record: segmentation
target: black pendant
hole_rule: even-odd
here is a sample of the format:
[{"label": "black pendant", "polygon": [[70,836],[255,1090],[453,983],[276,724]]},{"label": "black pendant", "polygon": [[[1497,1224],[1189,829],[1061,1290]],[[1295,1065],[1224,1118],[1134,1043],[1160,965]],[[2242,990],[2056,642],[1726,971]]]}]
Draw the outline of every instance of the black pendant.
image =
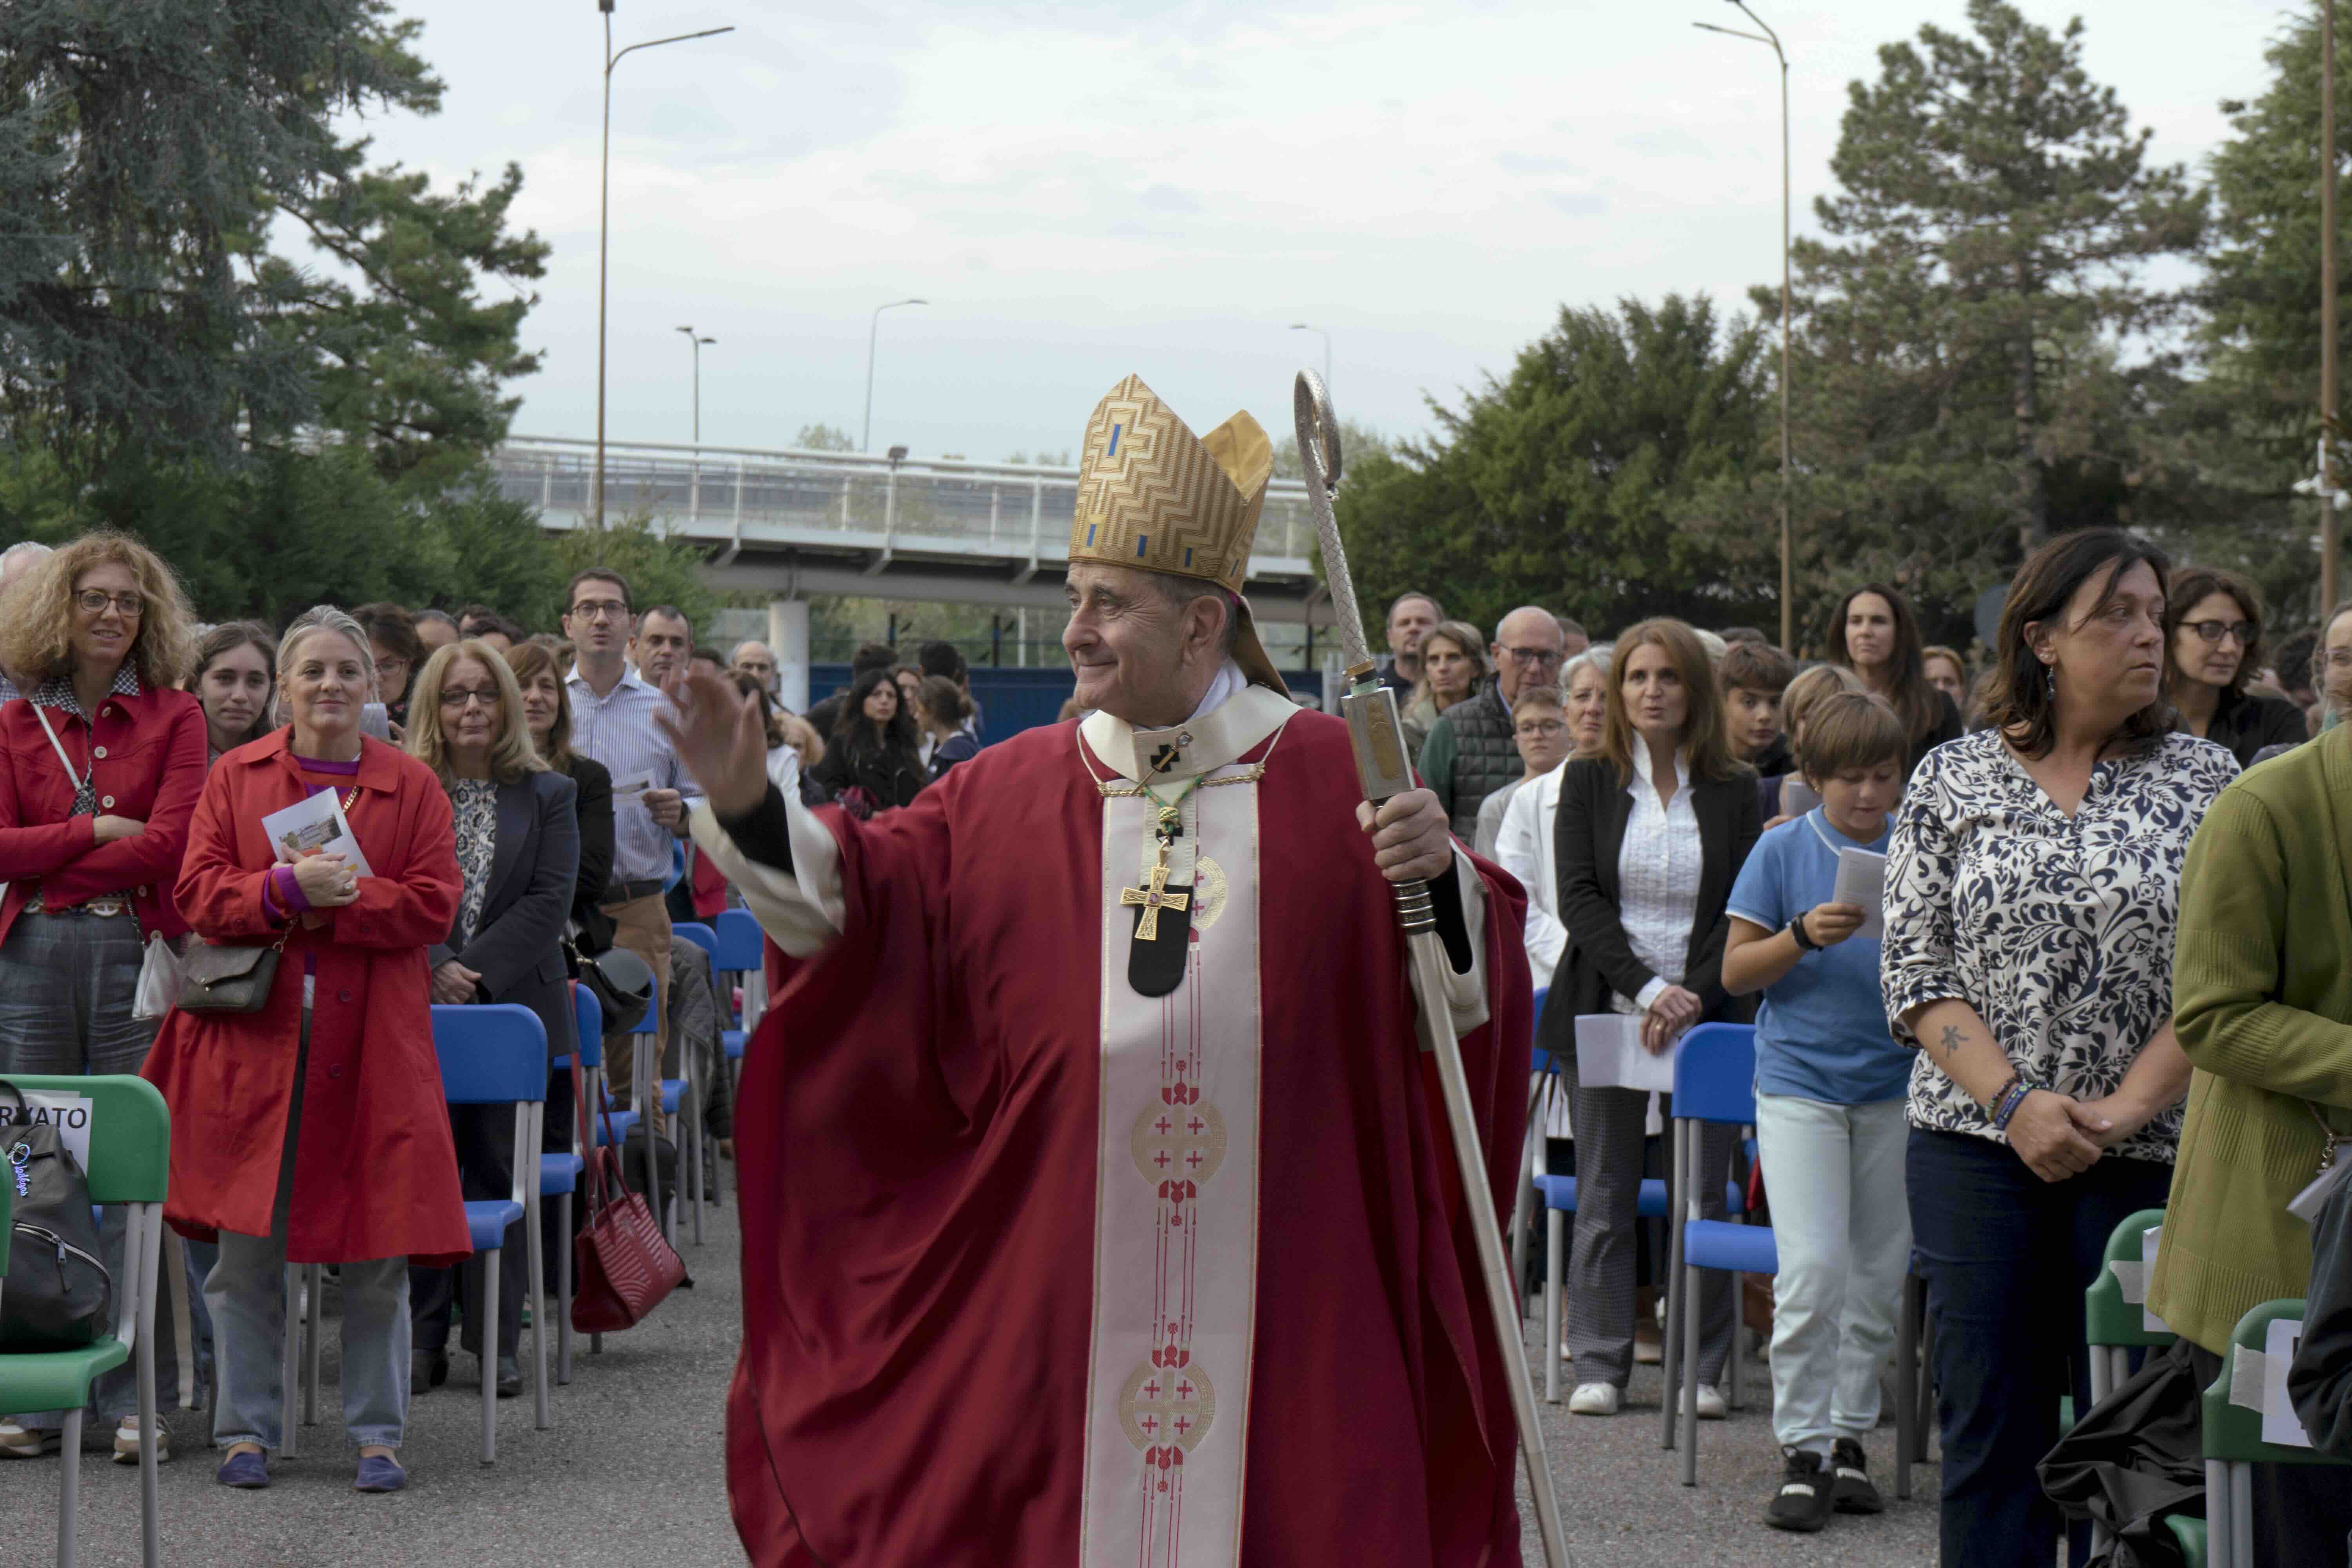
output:
[{"label": "black pendant", "polygon": [[[1181,983],[1189,952],[1192,888],[1171,886],[1166,892],[1185,897],[1185,907],[1180,910],[1164,905],[1154,910],[1133,908],[1128,978],[1130,985],[1139,994],[1154,997],[1169,994]],[[1147,913],[1156,913],[1156,937],[1148,940],[1135,933]]]}]

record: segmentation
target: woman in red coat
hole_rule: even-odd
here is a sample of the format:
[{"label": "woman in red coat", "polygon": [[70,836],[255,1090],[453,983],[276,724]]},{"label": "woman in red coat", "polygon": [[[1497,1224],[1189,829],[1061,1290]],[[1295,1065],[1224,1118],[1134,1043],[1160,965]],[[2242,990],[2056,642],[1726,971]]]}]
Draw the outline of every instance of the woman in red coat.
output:
[{"label": "woman in red coat", "polygon": [[[120,535],[95,531],[50,553],[11,588],[0,623],[0,665],[28,679],[22,697],[0,712],[0,1074],[128,1074],[141,1070],[157,1026],[134,1007],[147,938],[177,939],[186,930],[171,899],[205,769],[205,725],[194,698],[174,689],[186,668],[193,639],[186,603],[170,570],[144,546]],[[178,1404],[189,1285],[184,1268],[166,1268],[155,1321],[159,1400],[165,1408]],[[137,1375],[128,1364],[97,1379],[93,1401],[100,1418],[116,1422],[115,1457],[131,1462],[139,1457]],[[33,1458],[58,1450],[62,1412],[41,1412],[0,1418],[0,1458]],[[100,1257],[121,1277],[126,1211],[109,1205],[100,1226]],[[156,1458],[169,1458],[168,1433],[158,1429]]]},{"label": "woman in red coat", "polygon": [[[373,681],[368,638],[348,615],[323,606],[297,618],[280,643],[277,668],[289,726],[227,753],[212,771],[197,807],[177,894],[180,909],[205,941],[224,945],[283,944],[269,1000],[255,1014],[177,1010],[167,1019],[144,1070],[170,1104],[173,1125],[168,1220],[190,1236],[219,1235],[220,1255],[205,1289],[218,1339],[220,1393],[214,1436],[227,1452],[218,1478],[231,1487],[267,1486],[263,1450],[281,1446],[282,1269],[286,1263],[340,1263],[344,1307],[342,1386],[347,1433],[359,1448],[358,1489],[397,1490],[409,1383],[408,1264],[452,1265],[471,1252],[432,1037],[426,948],[447,934],[462,892],[449,800],[430,768],[361,731],[361,712]],[[281,864],[261,826],[265,816],[333,789],[369,870],[317,850],[291,865]]]}]

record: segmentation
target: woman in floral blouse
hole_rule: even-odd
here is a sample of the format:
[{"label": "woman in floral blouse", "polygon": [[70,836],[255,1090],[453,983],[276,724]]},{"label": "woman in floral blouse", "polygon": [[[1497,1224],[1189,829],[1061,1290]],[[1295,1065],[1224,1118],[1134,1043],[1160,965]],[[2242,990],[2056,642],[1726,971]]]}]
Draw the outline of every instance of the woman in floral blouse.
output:
[{"label": "woman in floral blouse", "polygon": [[[1989,728],[1941,747],[1921,762],[1901,805],[1886,870],[1883,984],[1897,1037],[1920,1048],[1909,1086],[1907,1178],[1916,1254],[1934,1316],[1943,1417],[1942,1559],[1952,1563],[2050,1562],[2062,1521],[2037,1484],[2035,1464],[2057,1438],[2060,1396],[2088,1404],[2080,1306],[2113,1227],[2133,1211],[2164,1205],[2189,1068],[2171,1026],[2171,966],[2181,859],[2205,810],[2238,770],[2226,750],[2176,731],[2161,694],[2167,560],[2150,545],[2116,531],[2084,531],[2050,542],[2019,570],[1998,636]],[[2052,1333],[2053,1312],[2069,1314],[2071,1332]]]}]

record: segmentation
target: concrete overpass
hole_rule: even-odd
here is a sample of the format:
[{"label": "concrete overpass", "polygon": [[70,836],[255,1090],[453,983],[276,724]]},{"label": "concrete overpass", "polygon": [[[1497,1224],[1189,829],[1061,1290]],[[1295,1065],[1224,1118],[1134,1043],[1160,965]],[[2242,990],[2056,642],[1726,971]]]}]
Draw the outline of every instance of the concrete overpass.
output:
[{"label": "concrete overpass", "polygon": [[[806,595],[831,594],[975,605],[1059,616],[1078,472],[1072,468],[823,452],[608,441],[605,450],[605,519],[648,513],[664,531],[706,548],[714,587],[769,594],[772,641],[787,670],[787,700],[807,668]],[[1316,643],[1330,626],[1329,604],[1313,567],[1313,531],[1301,482],[1274,480],[1264,510],[1245,590],[1277,663],[1309,668],[1319,662]],[[583,526],[590,507],[595,444],[580,438],[513,437],[491,458],[504,495],[537,508],[546,527],[562,531]]]}]

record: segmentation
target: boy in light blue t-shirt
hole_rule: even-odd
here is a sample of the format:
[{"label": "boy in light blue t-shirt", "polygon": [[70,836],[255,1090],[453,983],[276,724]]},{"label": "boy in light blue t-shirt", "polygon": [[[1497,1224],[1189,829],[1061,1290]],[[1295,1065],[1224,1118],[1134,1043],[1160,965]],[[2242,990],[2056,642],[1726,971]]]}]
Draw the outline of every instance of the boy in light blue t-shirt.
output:
[{"label": "boy in light blue t-shirt", "polygon": [[1879,1513],[1885,1504],[1868,1477],[1862,1440],[1880,1416],[1880,1370],[1893,1346],[1911,1242],[1905,1179],[1906,1097],[1913,1056],[1893,1039],[1881,996],[1879,941],[1858,938],[1864,909],[1832,901],[1842,848],[1886,852],[1889,813],[1899,799],[1909,738],[1896,713],[1879,698],[1851,691],[1826,698],[1810,712],[1799,767],[1822,805],[1763,834],[1739,873],[1730,896],[1722,980],[1729,994],[1764,993],[1757,1027],[1757,1131],[1779,1257],[1771,1354],[1775,1436],[1783,1447],[1784,1476],[1768,1508],[1765,1522],[1782,1531],[1818,1531],[1834,1512]]}]

